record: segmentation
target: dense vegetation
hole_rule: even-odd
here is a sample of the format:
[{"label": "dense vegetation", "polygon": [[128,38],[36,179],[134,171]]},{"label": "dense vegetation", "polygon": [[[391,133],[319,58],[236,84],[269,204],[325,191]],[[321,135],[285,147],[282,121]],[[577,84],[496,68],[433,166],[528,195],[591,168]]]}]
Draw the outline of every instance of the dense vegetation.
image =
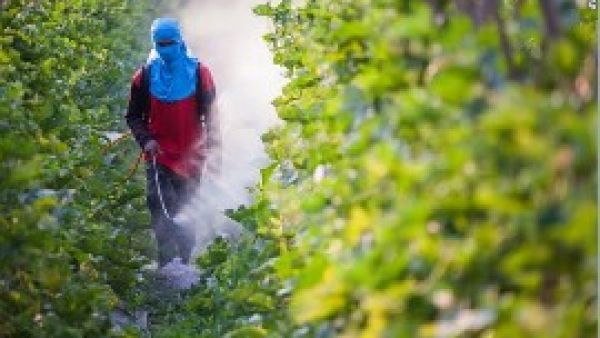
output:
[{"label": "dense vegetation", "polygon": [[143,199],[143,180],[125,180],[135,148],[131,143],[105,155],[103,151],[113,136],[110,131],[123,130],[122,116],[128,93],[126,89],[133,70],[144,57],[148,47],[147,30],[139,31],[137,27],[149,27],[148,4],[136,1],[52,0],[37,1],[12,0],[0,2],[0,225],[0,337],[57,337],[108,336],[110,327],[108,313],[121,300],[132,299],[138,269],[146,259],[142,254],[147,236],[141,236],[146,223]]},{"label": "dense vegetation", "polygon": [[593,337],[596,331],[596,148],[595,144],[596,96],[595,12],[572,1],[412,1],[320,0],[297,2],[285,1],[257,6],[256,13],[272,18],[276,30],[265,37],[274,50],[276,62],[287,69],[290,81],[274,104],[285,124],[263,136],[273,163],[264,170],[255,205],[234,215],[248,226],[248,237],[235,245],[219,241],[198,261],[212,276],[188,298],[186,319],[162,331],[164,336],[247,337],[258,336],[281,337]]},{"label": "dense vegetation", "polygon": [[247,228],[238,241],[216,240],[196,262],[204,273],[201,284],[184,293],[158,289],[142,267],[152,255],[143,196],[143,177],[126,178],[138,148],[130,140],[106,149],[124,127],[122,117],[130,75],[147,51],[147,29],[151,15],[148,1],[0,0],[0,322],[1,337],[101,337],[123,334],[112,331],[108,315],[116,305],[150,310],[150,332],[157,337],[593,337],[596,331],[596,122],[596,13],[575,1],[530,1],[288,0],[257,6],[255,12],[274,21],[274,31],[265,37],[273,49],[275,62],[286,68],[290,81],[274,104],[285,124],[263,136],[272,164],[263,170],[254,205],[230,213]]}]

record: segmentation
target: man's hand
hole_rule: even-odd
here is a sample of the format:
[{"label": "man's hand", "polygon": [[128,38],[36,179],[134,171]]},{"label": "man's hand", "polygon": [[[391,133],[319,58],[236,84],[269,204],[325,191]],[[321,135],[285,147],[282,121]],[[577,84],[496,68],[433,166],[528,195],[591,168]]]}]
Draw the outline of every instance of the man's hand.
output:
[{"label": "man's hand", "polygon": [[151,140],[147,142],[144,147],[144,151],[148,153],[153,156],[160,154],[161,150],[159,145],[157,141],[153,140]]}]

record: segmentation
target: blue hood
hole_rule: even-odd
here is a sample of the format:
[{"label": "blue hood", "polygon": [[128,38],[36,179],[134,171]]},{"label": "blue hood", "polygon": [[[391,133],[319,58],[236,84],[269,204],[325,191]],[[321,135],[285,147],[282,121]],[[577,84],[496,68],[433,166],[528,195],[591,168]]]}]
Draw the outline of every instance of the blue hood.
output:
[{"label": "blue hood", "polygon": [[[150,70],[150,91],[153,96],[162,101],[172,102],[184,99],[194,94],[196,90],[198,60],[191,53],[188,49],[182,37],[180,25],[176,19],[170,18],[159,18],[153,21],[151,29],[152,41],[154,46],[150,53],[147,63]],[[156,43],[162,40],[172,40],[176,42],[168,46],[160,46]]]}]

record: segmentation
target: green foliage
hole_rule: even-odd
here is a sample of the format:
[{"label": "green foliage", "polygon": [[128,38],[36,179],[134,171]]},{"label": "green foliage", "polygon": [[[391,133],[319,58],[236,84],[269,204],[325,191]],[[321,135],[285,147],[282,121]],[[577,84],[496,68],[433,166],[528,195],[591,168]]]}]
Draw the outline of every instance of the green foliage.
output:
[{"label": "green foliage", "polygon": [[[285,337],[291,322],[285,310],[285,303],[281,297],[285,290],[281,290],[275,274],[275,268],[269,260],[279,254],[279,242],[270,236],[255,236],[249,232],[232,242],[218,237],[197,260],[197,264],[203,273],[200,284],[189,290],[185,296],[184,305],[177,314],[168,318],[164,317],[154,321],[157,325],[153,329],[153,336],[166,338],[171,337],[267,337],[266,327],[274,328],[268,336]],[[245,218],[249,210],[242,209],[236,213],[234,217]],[[259,213],[254,207],[252,211]],[[251,220],[245,219],[251,224]]]},{"label": "green foliage", "polygon": [[[255,231],[253,242],[268,240],[271,244],[246,254],[247,238],[234,250],[221,240],[199,262],[216,278],[215,284],[200,289],[190,302],[206,335],[215,336],[247,330],[249,310],[280,316],[282,321],[263,321],[259,334],[287,337],[474,337],[592,337],[596,331],[596,149],[594,136],[596,121],[595,12],[569,1],[545,14],[535,1],[509,2],[477,12],[450,1],[309,0],[300,3],[287,0],[257,6],[254,12],[271,18],[276,29],[265,37],[274,50],[274,61],[287,69],[290,81],[274,104],[285,124],[262,137],[274,164],[264,170],[256,207],[241,210],[242,221]],[[252,296],[271,297],[276,288],[278,297],[250,305]],[[548,23],[558,17],[558,31],[548,34]],[[277,286],[257,284],[266,278]],[[269,269],[247,270],[248,264]],[[283,303],[292,321],[280,311]]]},{"label": "green foliage", "polygon": [[142,47],[141,37],[147,41],[147,32],[137,30],[140,25],[148,26],[148,4],[131,1],[32,1],[8,0],[0,5],[0,213],[0,337],[48,336],[57,337],[108,336],[108,312],[119,299],[127,299],[136,281],[136,271],[144,261],[142,254],[143,244],[143,182],[138,178],[128,182],[123,181],[135,152],[133,143],[102,153],[109,140],[109,132],[124,130],[122,115],[126,101],[128,83],[134,69],[143,59],[147,46]]}]

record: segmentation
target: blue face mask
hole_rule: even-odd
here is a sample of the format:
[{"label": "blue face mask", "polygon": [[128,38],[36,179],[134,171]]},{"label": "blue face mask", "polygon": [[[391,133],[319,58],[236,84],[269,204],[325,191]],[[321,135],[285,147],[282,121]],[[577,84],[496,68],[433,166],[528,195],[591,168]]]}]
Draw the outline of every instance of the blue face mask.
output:
[{"label": "blue face mask", "polygon": [[181,43],[177,43],[167,46],[154,46],[161,59],[163,59],[166,63],[170,63],[179,59],[186,56],[186,51]]},{"label": "blue face mask", "polygon": [[[172,102],[187,98],[196,92],[198,60],[190,54],[182,38],[181,30],[177,21],[171,18],[159,18],[154,21],[151,28],[152,38],[155,47],[151,52],[148,61],[150,73],[150,91],[153,96],[162,101]],[[158,42],[173,41],[170,45],[161,46]]]}]

